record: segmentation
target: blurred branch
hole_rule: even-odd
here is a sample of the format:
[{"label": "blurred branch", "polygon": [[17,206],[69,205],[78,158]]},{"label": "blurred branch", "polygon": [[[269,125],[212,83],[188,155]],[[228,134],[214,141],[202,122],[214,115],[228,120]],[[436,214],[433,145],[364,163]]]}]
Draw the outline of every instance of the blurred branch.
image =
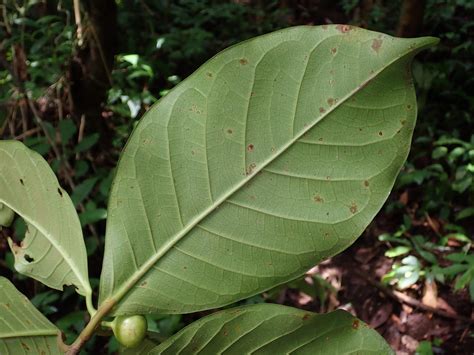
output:
[{"label": "blurred branch", "polygon": [[401,9],[399,20],[396,32],[396,35],[400,37],[413,37],[417,36],[421,32],[423,24],[424,12],[426,0],[404,0],[402,4]]},{"label": "blurred branch", "polygon": [[355,274],[360,278],[364,280],[372,286],[375,287],[385,295],[395,301],[399,303],[403,303],[408,305],[437,315],[446,318],[454,319],[468,323],[474,323],[474,319],[467,318],[462,316],[445,311],[441,309],[431,307],[424,304],[416,299],[409,296],[401,292],[397,291],[393,291],[381,283],[374,280],[369,276],[359,270],[353,269]]},{"label": "blurred branch", "polygon": [[11,33],[11,28],[8,20],[7,13],[6,5],[4,4],[0,4],[0,8],[2,9],[2,14],[3,20],[2,25],[4,26],[7,33],[9,36]]},{"label": "blurred branch", "polygon": [[80,1],[78,0],[74,0],[74,8],[75,22],[77,27],[76,34],[79,46],[82,46],[83,42],[83,33],[81,20],[80,5]]}]

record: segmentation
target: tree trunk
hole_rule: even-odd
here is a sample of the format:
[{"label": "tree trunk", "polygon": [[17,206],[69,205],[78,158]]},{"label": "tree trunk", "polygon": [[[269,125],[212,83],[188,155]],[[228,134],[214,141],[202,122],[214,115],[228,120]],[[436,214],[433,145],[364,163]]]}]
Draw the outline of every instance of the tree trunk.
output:
[{"label": "tree trunk", "polygon": [[117,8],[115,0],[86,0],[82,2],[85,12],[81,28],[83,43],[79,44],[69,66],[70,87],[74,114],[79,117],[85,114],[86,118],[86,125],[89,129],[101,132],[105,127],[105,123],[101,116],[102,106],[106,98],[107,92],[111,85],[111,71],[113,67],[115,51],[117,40]]},{"label": "tree trunk", "polygon": [[419,35],[422,29],[425,5],[426,1],[424,0],[404,0],[401,7],[401,11],[397,28],[396,35],[400,37],[415,37]]}]

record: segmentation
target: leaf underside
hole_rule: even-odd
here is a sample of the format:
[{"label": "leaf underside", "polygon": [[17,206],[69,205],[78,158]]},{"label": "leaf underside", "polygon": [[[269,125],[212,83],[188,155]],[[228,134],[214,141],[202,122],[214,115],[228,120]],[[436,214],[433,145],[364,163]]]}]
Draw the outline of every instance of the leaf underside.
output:
[{"label": "leaf underside", "polygon": [[195,322],[150,351],[147,354],[230,354],[329,354],[333,355],[346,354],[394,354],[383,338],[375,331],[369,328],[366,324],[344,311],[339,310],[326,314],[317,314],[279,305],[261,304],[225,310],[203,318]]},{"label": "leaf underside", "polygon": [[34,307],[25,296],[20,293],[8,279],[0,276],[0,354],[4,355],[35,354],[61,354],[58,348],[57,341],[59,330]]},{"label": "leaf underside", "polygon": [[150,351],[156,347],[159,342],[156,342],[150,339],[146,338],[136,347],[132,348],[127,348],[123,347],[120,352],[121,355],[142,355],[149,354]]},{"label": "leaf underside", "polygon": [[416,102],[410,68],[411,59],[416,52],[435,43],[434,38],[400,39],[354,27],[337,25],[317,27],[295,27],[252,39],[227,49],[210,60],[150,109],[133,132],[121,157],[109,201],[105,256],[101,279],[100,302],[113,298],[118,303],[112,314],[157,313],[182,313],[218,307],[258,293],[299,276],[318,262],[343,250],[359,236],[382,206],[408,153],[416,117]]},{"label": "leaf underside", "polygon": [[18,272],[36,279],[52,288],[62,290],[64,285],[75,285],[79,294],[86,295],[91,293],[88,277],[87,262],[87,256],[80,223],[75,209],[67,193],[60,187],[56,177],[46,161],[38,154],[17,141],[0,141],[0,203],[4,210],[10,210],[21,216],[27,224],[27,231],[25,237],[19,246],[9,238],[9,244],[15,258],[15,268]]}]

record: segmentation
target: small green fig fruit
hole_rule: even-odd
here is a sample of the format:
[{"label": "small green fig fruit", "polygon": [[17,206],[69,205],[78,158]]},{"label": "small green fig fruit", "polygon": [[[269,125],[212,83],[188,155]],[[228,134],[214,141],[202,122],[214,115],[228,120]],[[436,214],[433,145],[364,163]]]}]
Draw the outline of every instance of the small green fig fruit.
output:
[{"label": "small green fig fruit", "polygon": [[146,335],[147,329],[147,321],[145,317],[141,315],[135,315],[133,316],[119,316],[115,318],[112,324],[113,333],[121,345],[128,348],[132,348],[138,346],[142,342]]}]

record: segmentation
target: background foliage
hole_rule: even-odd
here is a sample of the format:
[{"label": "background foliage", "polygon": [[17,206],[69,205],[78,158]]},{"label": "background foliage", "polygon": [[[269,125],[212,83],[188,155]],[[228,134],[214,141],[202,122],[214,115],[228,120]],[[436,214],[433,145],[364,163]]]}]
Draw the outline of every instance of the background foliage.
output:
[{"label": "background foliage", "polygon": [[[305,278],[248,300],[243,303],[274,301],[322,312],[343,306],[379,330],[396,350],[424,353],[470,353],[474,343],[466,318],[470,316],[474,294],[474,257],[471,246],[474,229],[474,76],[474,2],[467,0],[386,1],[380,0],[219,1],[215,0],[121,0],[81,1],[80,25],[71,1],[2,0],[0,6],[0,138],[21,140],[48,160],[79,211],[86,239],[92,284],[96,295],[103,252],[107,197],[119,153],[139,117],[157,100],[211,56],[228,46],[254,36],[296,24],[349,23],[375,30],[403,36],[431,35],[441,37],[441,45],[423,54],[413,65],[419,100],[419,116],[411,153],[388,203],[362,238],[348,251],[313,270]],[[4,238],[0,237],[0,273],[8,277],[45,314],[63,330],[70,341],[85,324],[87,315],[81,299],[70,288],[61,294],[13,272],[13,257]],[[184,316],[174,315],[148,321],[164,339],[203,314]],[[87,346],[89,351],[117,351],[117,343],[98,336]],[[20,241],[25,231],[24,223],[17,218],[13,229],[0,231]]]}]

